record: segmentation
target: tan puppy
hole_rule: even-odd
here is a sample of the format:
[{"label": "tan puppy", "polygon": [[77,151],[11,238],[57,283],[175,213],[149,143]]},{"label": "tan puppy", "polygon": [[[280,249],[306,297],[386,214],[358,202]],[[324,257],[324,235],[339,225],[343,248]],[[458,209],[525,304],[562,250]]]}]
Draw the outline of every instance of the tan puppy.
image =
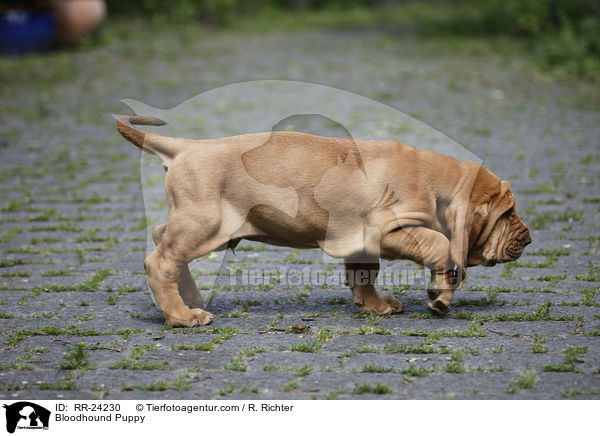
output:
[{"label": "tan puppy", "polygon": [[155,228],[152,235],[158,247],[144,260],[149,284],[168,324],[187,327],[211,323],[213,315],[203,310],[203,301],[187,266],[190,261],[213,251],[234,247],[243,239],[299,248],[320,248],[333,257],[344,258],[348,280],[355,302],[363,311],[380,315],[403,311],[403,304],[392,296],[380,296],[373,286],[379,269],[379,259],[410,259],[431,269],[432,277],[428,290],[430,308],[441,315],[449,310],[454,290],[464,278],[467,266],[488,265],[516,260],[531,241],[528,228],[517,217],[510,185],[476,163],[469,161],[460,162],[450,157],[404,145],[397,141],[364,141],[351,138],[329,138],[294,132],[269,132],[206,140],[191,140],[167,137],[137,129],[133,124],[160,126],[166,123],[155,118],[136,116],[120,116],[117,121],[119,132],[133,144],[160,157],[166,170],[165,188],[169,211],[168,222]]}]

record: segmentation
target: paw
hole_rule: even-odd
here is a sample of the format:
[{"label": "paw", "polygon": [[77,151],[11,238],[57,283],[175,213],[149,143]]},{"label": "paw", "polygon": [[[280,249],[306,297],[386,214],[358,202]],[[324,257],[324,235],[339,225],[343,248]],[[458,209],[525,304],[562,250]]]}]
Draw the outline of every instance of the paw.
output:
[{"label": "paw", "polygon": [[447,286],[440,285],[436,283],[431,283],[431,284],[427,291],[429,299],[428,306],[431,310],[440,315],[445,315],[449,311],[453,297],[454,293],[454,289],[452,287],[448,288]]},{"label": "paw", "polygon": [[355,300],[355,304],[360,308],[361,312],[371,314],[386,315],[394,312],[394,307],[390,304],[383,298],[378,298],[376,299],[372,299],[360,301]]},{"label": "paw", "polygon": [[382,299],[391,306],[392,310],[391,313],[402,313],[404,310],[404,304],[394,297],[390,295],[386,296],[383,296]]},{"label": "paw", "polygon": [[206,325],[211,323],[214,319],[214,315],[209,312],[205,311],[201,309],[190,309],[183,314],[179,315],[166,315],[166,320],[168,324],[172,326],[189,327],[194,327],[198,325]]},{"label": "paw", "polygon": [[202,309],[191,309],[191,310],[194,314],[194,320],[195,324],[192,325],[192,327],[196,325],[207,325],[213,322],[214,316],[213,314]]},{"label": "paw", "polygon": [[428,307],[433,311],[439,315],[444,315],[448,313],[449,309],[449,305],[438,299],[434,300],[430,300],[428,303]]},{"label": "paw", "polygon": [[392,306],[384,302],[382,304],[370,305],[369,306],[365,305],[359,305],[361,312],[370,314],[385,315],[392,313]]}]

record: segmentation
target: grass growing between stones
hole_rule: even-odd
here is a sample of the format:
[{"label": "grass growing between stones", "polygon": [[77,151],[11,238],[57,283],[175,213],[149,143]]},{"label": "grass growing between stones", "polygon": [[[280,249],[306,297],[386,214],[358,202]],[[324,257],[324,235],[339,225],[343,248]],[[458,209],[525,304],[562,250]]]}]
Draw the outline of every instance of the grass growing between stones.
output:
[{"label": "grass growing between stones", "polygon": [[[428,354],[436,352],[435,348],[429,345],[423,343],[418,345],[404,344],[390,344],[383,347],[383,352],[389,354]],[[432,337],[431,335],[430,338],[435,338],[435,333]]]},{"label": "grass growing between stones", "polygon": [[143,385],[125,385],[122,389],[122,391],[142,390],[143,391],[164,391],[168,390],[183,391],[187,391],[191,389],[186,376],[184,375],[178,376],[171,382],[164,380],[159,380],[155,382],[149,384]]},{"label": "grass growing between stones", "polygon": [[[45,292],[59,292],[82,291],[96,291],[101,283],[113,272],[107,269],[99,269],[90,280],[73,286],[63,285],[42,285],[31,288],[32,292],[36,293]],[[59,275],[68,275],[61,272]]]},{"label": "grass growing between stones", "polygon": [[18,358],[17,360],[7,364],[0,364],[0,370],[14,369],[15,370],[35,370],[34,366],[26,362],[30,360],[34,357],[32,354],[27,353]]},{"label": "grass growing between stones", "polygon": [[172,369],[172,367],[169,362],[165,361],[161,362],[151,362],[138,360],[150,351],[157,350],[159,347],[155,344],[150,344],[146,345],[136,345],[132,350],[129,357],[121,359],[107,367],[110,369],[119,369],[142,370],[149,370]]},{"label": "grass growing between stones", "polygon": [[218,328],[213,331],[218,335],[208,343],[197,344],[193,347],[198,351],[212,351],[215,345],[221,344],[226,340],[230,338],[238,332],[235,328]]},{"label": "grass growing between stones", "polygon": [[519,392],[523,390],[529,389],[533,387],[538,378],[536,372],[528,366],[525,370],[523,370],[521,375],[514,379],[507,388],[507,392],[514,394]]},{"label": "grass growing between stones", "polygon": [[543,354],[548,352],[548,347],[542,345],[546,342],[545,338],[544,338],[536,333],[534,333],[534,341],[531,347],[531,352],[539,354]]},{"label": "grass growing between stones", "polygon": [[289,367],[283,368],[287,371],[290,371],[294,373],[295,379],[290,381],[279,387],[278,391],[284,392],[288,392],[293,391],[299,388],[301,382],[304,377],[312,373],[313,369],[308,365],[298,368],[294,367]]},{"label": "grass growing between stones", "polygon": [[457,312],[453,315],[458,319],[463,319],[480,322],[501,321],[564,321],[573,320],[575,316],[567,315],[552,315],[550,312],[550,308],[555,304],[551,302],[543,303],[532,313],[524,313],[514,314],[510,313],[490,314],[476,314],[469,312]]},{"label": "grass growing between stones", "polygon": [[69,347],[63,354],[64,361],[60,365],[60,369],[78,369],[85,368],[89,366],[89,360],[90,354],[85,351],[85,344],[82,342],[72,347]]},{"label": "grass growing between stones", "polygon": [[599,282],[600,280],[600,265],[595,264],[590,261],[589,263],[588,261],[588,274],[586,275],[576,275],[576,279],[578,280],[592,282]]},{"label": "grass growing between stones", "polygon": [[6,272],[1,274],[2,277],[6,278],[21,277],[19,278],[26,277],[31,277],[31,274],[26,272]]},{"label": "grass growing between stones", "polygon": [[306,365],[305,366],[298,368],[292,368],[292,372],[293,371],[295,376],[298,377],[303,377],[308,375],[312,373],[312,369],[310,366]]},{"label": "grass growing between stones", "polygon": [[369,364],[365,364],[361,369],[357,370],[356,371],[356,372],[365,373],[388,373],[393,371],[393,368],[389,367],[382,367],[375,365]]},{"label": "grass growing between stones", "polygon": [[65,391],[80,390],[77,386],[75,381],[70,381],[64,380],[56,383],[52,383],[42,382],[38,385],[38,390],[67,390]]},{"label": "grass growing between stones", "polygon": [[569,390],[561,392],[562,397],[565,399],[571,399],[575,397],[576,396],[584,395],[589,396],[600,396],[600,390],[596,390],[592,389],[588,390],[583,390],[576,389],[572,390]]},{"label": "grass growing between stones", "polygon": [[257,387],[251,387],[245,386],[237,387],[233,385],[228,385],[228,386],[218,391],[220,396],[225,396],[236,393],[250,393],[255,394],[259,392],[259,388]]},{"label": "grass growing between stones", "polygon": [[279,390],[283,392],[287,392],[292,391],[298,388],[299,386],[299,381],[295,380],[293,380],[279,387]]},{"label": "grass growing between stones", "polygon": [[356,384],[353,393],[358,395],[367,394],[376,394],[380,395],[385,394],[389,394],[393,392],[391,388],[386,385],[381,383],[374,386],[370,383],[367,382],[365,383]]},{"label": "grass growing between stones", "polygon": [[125,338],[130,337],[135,334],[143,333],[143,331],[139,329],[106,330],[102,332],[95,329],[87,329],[81,328],[76,325],[69,325],[64,328],[53,326],[48,326],[40,328],[29,328],[6,332],[9,336],[4,345],[10,348],[14,347],[27,338],[35,336],[96,336],[119,335]]},{"label": "grass growing between stones", "polygon": [[243,372],[247,370],[247,368],[246,359],[242,356],[239,356],[235,357],[231,357],[230,360],[229,364],[224,366],[224,368],[229,370]]},{"label": "grass growing between stones", "polygon": [[400,370],[399,373],[402,374],[412,377],[423,377],[429,375],[429,374],[437,372],[436,368],[415,367],[414,365],[410,365],[408,368]]},{"label": "grass growing between stones", "polygon": [[444,371],[448,373],[462,373],[466,371],[466,369],[463,363],[465,355],[464,351],[458,350],[451,353],[451,361],[444,366]]},{"label": "grass growing between stones", "polygon": [[344,392],[340,390],[332,390],[325,393],[322,398],[324,400],[334,400],[338,399],[339,395],[343,394]]},{"label": "grass growing between stones", "polygon": [[308,353],[315,353],[319,351],[326,342],[332,339],[333,333],[326,330],[322,330],[316,335],[316,339],[309,342],[293,344],[291,348],[291,351],[303,352]]},{"label": "grass growing between stones", "polygon": [[580,347],[576,347],[570,346],[564,351],[565,357],[564,362],[557,364],[549,364],[542,367],[543,371],[550,372],[572,372],[576,371],[575,363],[582,362],[581,357],[589,351],[587,346]]}]

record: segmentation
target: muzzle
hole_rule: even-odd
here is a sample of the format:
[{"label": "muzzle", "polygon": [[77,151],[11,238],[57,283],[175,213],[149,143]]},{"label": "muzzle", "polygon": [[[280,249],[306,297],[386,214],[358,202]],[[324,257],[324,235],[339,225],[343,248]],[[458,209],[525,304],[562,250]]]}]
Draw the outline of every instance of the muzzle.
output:
[{"label": "muzzle", "polygon": [[504,248],[504,257],[509,261],[515,260],[519,258],[523,252],[524,248],[532,242],[530,234],[529,229],[525,227],[514,237],[510,241]]}]

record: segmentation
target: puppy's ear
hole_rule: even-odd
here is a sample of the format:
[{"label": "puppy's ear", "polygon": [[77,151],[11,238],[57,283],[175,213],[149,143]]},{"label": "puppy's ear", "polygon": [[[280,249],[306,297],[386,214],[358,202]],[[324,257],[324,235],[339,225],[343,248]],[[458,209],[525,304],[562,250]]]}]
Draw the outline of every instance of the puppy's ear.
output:
[{"label": "puppy's ear", "polygon": [[489,214],[489,204],[484,203],[474,207],[470,213],[472,217],[471,224],[469,232],[469,250],[477,246],[478,239],[486,225]]},{"label": "puppy's ear", "polygon": [[515,199],[510,189],[510,183],[507,181],[501,181],[500,188],[498,194],[491,199],[489,206],[489,211],[486,224],[479,236],[477,243],[482,243],[487,240],[495,225],[502,215],[513,207],[515,203]]},{"label": "puppy's ear", "polygon": [[[464,278],[466,271],[468,254],[471,245],[470,237],[477,237],[477,234],[489,233],[493,229],[493,225],[502,214],[509,209],[512,205],[496,216],[496,212],[492,215],[492,211],[500,210],[506,204],[510,203],[510,199],[504,199],[509,193],[513,203],[512,195],[509,189],[511,185],[507,182],[502,182],[499,178],[483,167],[474,165],[471,169],[472,184],[465,183],[465,190],[461,193],[462,197],[455,199],[454,204],[446,221],[449,225],[450,237],[450,254],[452,262],[456,265],[460,280]],[[474,225],[484,231],[471,234]],[[497,202],[499,207],[491,207]],[[492,224],[489,228],[492,219]]]}]

